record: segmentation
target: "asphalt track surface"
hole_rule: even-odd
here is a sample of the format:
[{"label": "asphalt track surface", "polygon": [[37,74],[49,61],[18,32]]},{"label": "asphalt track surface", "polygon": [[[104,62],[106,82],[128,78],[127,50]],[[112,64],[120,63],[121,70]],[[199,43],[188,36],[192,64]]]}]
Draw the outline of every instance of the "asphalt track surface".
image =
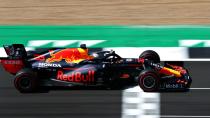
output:
[{"label": "asphalt track surface", "polygon": [[[0,118],[34,118],[39,117],[44,118],[49,117],[54,118],[59,117],[84,118],[94,118],[98,117],[103,118],[111,117],[116,118],[121,118],[121,96],[122,94],[120,90],[113,91],[107,90],[53,90],[48,93],[24,94],[20,94],[13,86],[12,76],[4,72],[2,68],[0,68]],[[161,116],[167,116],[171,115],[178,116],[210,116],[210,90],[194,89],[189,92],[183,93],[161,93]],[[209,75],[210,71],[210,62],[186,62],[185,65],[189,70],[191,74],[193,79],[192,88],[210,88],[210,79]]]},{"label": "asphalt track surface", "polygon": [[110,91],[104,90],[53,90],[48,93],[23,94],[21,94],[14,89],[13,83],[12,76],[11,76],[3,71],[2,66],[0,69],[0,108],[0,118],[38,118],[36,117],[43,118],[49,118],[47,117],[54,118],[119,118],[121,115],[121,91],[119,90],[114,91],[114,90]]},{"label": "asphalt track surface", "polygon": [[210,88],[210,62],[186,62],[185,65],[188,68],[193,80],[191,88],[193,88],[190,92],[182,93],[161,93],[161,116],[170,116],[172,115],[176,117],[181,116],[195,116],[193,117],[200,116],[209,116],[210,118],[210,89],[200,89],[203,88]]}]

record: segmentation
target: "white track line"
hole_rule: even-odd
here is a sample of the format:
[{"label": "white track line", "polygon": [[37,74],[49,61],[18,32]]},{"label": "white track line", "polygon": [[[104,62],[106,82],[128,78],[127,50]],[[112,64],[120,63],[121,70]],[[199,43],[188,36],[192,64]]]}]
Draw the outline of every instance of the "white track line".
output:
[{"label": "white track line", "polygon": [[[182,59],[179,61],[196,61],[194,62],[199,61],[210,61],[210,58],[194,58],[196,59],[190,58],[185,58],[187,59]],[[173,60],[170,60],[170,61],[174,61]],[[174,60],[175,61],[176,61],[178,60]],[[166,61],[167,61],[167,60],[166,59]]]},{"label": "white track line", "polygon": [[[149,93],[143,92],[143,90],[138,86],[136,86],[125,90],[123,90],[122,101],[122,113],[121,118],[159,118],[160,114],[160,94],[158,93]],[[148,114],[148,113],[152,113],[153,114]]]},{"label": "white track line", "polygon": [[184,47],[125,47],[127,48],[123,47],[108,47],[110,48],[105,48],[102,50],[113,50],[119,55],[124,58],[139,58],[139,56],[143,51],[148,50],[152,50],[156,51],[159,55],[161,60],[164,61],[173,61],[175,60],[180,61],[184,59],[189,59],[188,52],[188,48]]},{"label": "white track line", "polygon": [[185,47],[140,47],[142,48],[136,47],[112,47],[108,48],[104,48],[104,50],[113,50],[122,57],[125,58],[138,58],[139,54],[146,50],[152,50],[156,51],[159,55],[161,59],[161,61],[191,61],[195,62],[200,61],[210,61],[210,58],[189,58],[189,53],[187,48]]},{"label": "white track line", "polygon": [[173,118],[178,118],[176,117],[183,118],[199,118],[197,117],[204,118],[210,118],[210,116],[193,116],[179,115],[162,115],[159,117],[165,117],[170,118],[168,117]]},{"label": "white track line", "polygon": [[190,88],[190,90],[210,90],[210,88]]}]

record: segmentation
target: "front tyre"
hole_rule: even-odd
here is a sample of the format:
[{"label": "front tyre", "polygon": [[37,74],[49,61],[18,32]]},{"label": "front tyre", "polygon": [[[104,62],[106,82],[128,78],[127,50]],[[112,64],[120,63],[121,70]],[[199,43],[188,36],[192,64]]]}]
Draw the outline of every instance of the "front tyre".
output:
[{"label": "front tyre", "polygon": [[22,93],[32,93],[37,91],[38,83],[37,77],[36,73],[31,70],[27,69],[23,69],[19,71],[16,75],[14,81],[15,88]]},{"label": "front tyre", "polygon": [[143,91],[148,92],[154,92],[158,91],[159,84],[160,78],[158,74],[154,71],[150,70],[145,70],[141,72],[139,76],[138,83],[141,89],[142,87]]},{"label": "front tyre", "polygon": [[140,58],[147,59],[153,61],[155,63],[160,63],[160,58],[157,52],[156,52],[152,50],[147,50],[142,53],[141,54],[139,57]]}]

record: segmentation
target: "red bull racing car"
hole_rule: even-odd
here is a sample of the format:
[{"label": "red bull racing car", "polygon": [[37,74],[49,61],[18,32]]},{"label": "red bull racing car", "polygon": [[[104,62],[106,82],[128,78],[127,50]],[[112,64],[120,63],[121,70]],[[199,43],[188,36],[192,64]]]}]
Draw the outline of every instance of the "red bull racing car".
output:
[{"label": "red bull racing car", "polygon": [[14,75],[14,84],[17,90],[23,93],[29,93],[38,91],[42,88],[59,87],[75,87],[73,86],[82,87],[103,87],[107,89],[117,89],[132,85],[138,85],[146,92],[169,91],[167,90],[180,91],[187,90],[190,86],[192,81],[187,70],[183,66],[182,62],[166,62],[163,64],[161,64],[159,56],[155,51],[149,50],[145,51],[137,58],[123,58],[121,57],[113,51],[97,51],[89,54],[85,44],[82,44],[79,48],[53,49],[48,49],[44,51],[40,52],[36,51],[26,51],[22,44],[14,44],[12,45],[5,45],[4,47],[8,57],[4,58],[0,58],[0,61],[6,71]]}]

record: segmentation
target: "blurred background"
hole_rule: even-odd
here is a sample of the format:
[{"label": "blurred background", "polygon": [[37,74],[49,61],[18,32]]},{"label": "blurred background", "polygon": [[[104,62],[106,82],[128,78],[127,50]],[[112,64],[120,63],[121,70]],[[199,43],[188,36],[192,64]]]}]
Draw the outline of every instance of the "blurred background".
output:
[{"label": "blurred background", "polygon": [[82,118],[80,117],[91,118],[106,117],[121,118],[143,118],[147,117],[151,118],[166,117],[210,117],[210,100],[210,83],[209,73],[210,62],[208,59],[210,56],[210,13],[210,0],[131,0],[36,0],[0,0],[0,57],[6,56],[1,45],[6,44],[21,43],[26,46],[28,50],[39,48],[60,47],[76,47],[85,42],[88,47],[96,47],[105,50],[115,49],[117,53],[123,57],[138,57],[141,52],[147,49],[152,49],[158,52],[162,60],[186,60],[185,65],[189,70],[193,78],[192,89],[189,93],[144,93],[139,87],[135,87],[125,90],[115,90],[110,91],[102,90],[73,90],[51,91],[49,93],[29,94],[20,94],[13,86],[13,77],[4,71],[2,67],[0,69],[0,117],[11,118],[63,117]]}]

